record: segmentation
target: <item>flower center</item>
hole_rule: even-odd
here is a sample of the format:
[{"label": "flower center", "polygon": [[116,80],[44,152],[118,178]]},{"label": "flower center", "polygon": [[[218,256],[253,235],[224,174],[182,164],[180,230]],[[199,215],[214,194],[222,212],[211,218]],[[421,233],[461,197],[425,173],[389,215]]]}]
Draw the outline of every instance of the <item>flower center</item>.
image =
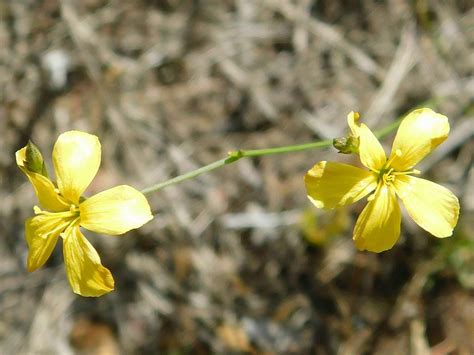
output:
[{"label": "flower center", "polygon": [[79,224],[80,218],[80,214],[79,207],[71,203],[68,211],[52,212],[41,210],[38,206],[34,206],[34,211],[37,216],[41,216],[45,219],[43,223],[48,224],[55,225],[55,230],[63,232],[69,227]]},{"label": "flower center", "polygon": [[384,184],[389,185],[393,183],[395,179],[396,174],[393,174],[394,170],[393,168],[389,168],[389,169],[384,171],[382,170],[379,176],[379,180],[381,175],[381,180],[382,180]]},{"label": "flower center", "polygon": [[377,175],[378,183],[383,182],[383,184],[388,185],[393,184],[397,176],[404,175],[416,174],[420,174],[420,171],[416,169],[405,171],[397,171],[391,167],[392,162],[398,157],[402,155],[401,149],[397,149],[394,155],[386,162],[384,166],[380,171],[376,171]]}]

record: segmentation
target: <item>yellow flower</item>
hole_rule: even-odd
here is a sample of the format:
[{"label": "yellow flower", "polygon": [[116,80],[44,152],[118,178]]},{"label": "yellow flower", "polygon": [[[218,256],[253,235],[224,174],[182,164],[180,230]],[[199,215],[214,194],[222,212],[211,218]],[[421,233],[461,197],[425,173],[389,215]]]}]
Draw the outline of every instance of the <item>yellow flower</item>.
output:
[{"label": "yellow flower", "polygon": [[77,131],[70,131],[60,135],[53,149],[53,161],[57,182],[57,186],[44,174],[32,168],[28,158],[27,146],[16,152],[16,161],[18,166],[27,176],[34,188],[40,204],[44,211],[35,205],[34,209],[36,216],[28,219],[25,224],[26,238],[29,249],[27,267],[30,272],[42,267],[53,251],[59,236],[63,238],[63,253],[68,279],[74,292],[83,296],[99,296],[114,290],[114,280],[109,270],[101,265],[100,256],[80,231],[79,226],[98,233],[118,235],[141,226],[153,218],[148,202],[142,193],[127,185],[117,186],[88,198],[81,197],[83,193],[97,173],[101,158],[101,147],[97,136]]},{"label": "yellow flower", "polygon": [[429,109],[416,109],[406,116],[402,122],[393,143],[391,155],[387,159],[381,144],[367,126],[358,122],[359,114],[352,112],[348,115],[348,122],[354,137],[359,137],[359,154],[362,164],[370,170],[365,170],[346,164],[322,161],[309,170],[305,176],[305,181],[308,197],[316,207],[330,209],[356,202],[375,190],[368,198],[368,203],[357,220],[353,234],[357,249],[379,252],[392,248],[398,239],[400,233],[401,215],[397,197],[401,199],[409,215],[421,227],[438,238],[450,237],[459,217],[459,202],[455,195],[444,187],[429,181],[410,175],[421,173],[413,167],[446,139],[449,132],[448,118]]}]

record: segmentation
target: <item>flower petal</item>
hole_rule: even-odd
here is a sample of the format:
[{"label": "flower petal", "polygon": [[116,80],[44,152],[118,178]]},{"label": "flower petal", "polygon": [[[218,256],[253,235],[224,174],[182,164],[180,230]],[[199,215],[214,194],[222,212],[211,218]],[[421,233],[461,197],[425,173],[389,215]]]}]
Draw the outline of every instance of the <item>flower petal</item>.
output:
[{"label": "flower petal", "polygon": [[55,212],[68,210],[69,206],[65,200],[56,192],[54,184],[49,179],[42,175],[28,170],[24,163],[26,156],[26,146],[16,152],[15,156],[16,158],[16,162],[21,171],[26,175],[33,186],[40,204],[44,209]]},{"label": "flower petal", "polygon": [[342,206],[352,203],[362,198],[375,189],[377,185],[377,181],[375,175],[371,172],[350,165],[339,163],[321,161],[315,165],[309,170],[305,176],[305,181],[308,197],[316,207],[331,209],[335,207]]},{"label": "flower petal", "polygon": [[53,251],[60,233],[63,232],[66,227],[68,222],[60,218],[52,218],[49,216],[40,215],[27,219],[25,223],[25,235],[29,250],[27,265],[27,269],[31,272],[43,266]]},{"label": "flower petal", "polygon": [[446,116],[439,114],[428,108],[421,108],[413,111],[404,118],[397,132],[393,145],[391,155],[389,159],[393,159],[391,166],[398,171],[405,171],[412,168],[447,138],[450,129],[448,119]]},{"label": "flower petal", "polygon": [[380,185],[377,189],[373,198],[364,209],[358,219],[355,226],[353,235],[356,245],[359,250],[367,250],[373,252],[381,252],[392,248],[398,239],[400,234],[401,215],[400,210],[394,189],[388,185]]},{"label": "flower petal", "polygon": [[451,236],[458,220],[460,207],[457,197],[449,190],[442,186],[427,180],[405,175],[396,177],[394,184],[397,193],[403,202],[408,213],[413,220],[421,227],[438,238],[442,238]]},{"label": "flower petal", "polygon": [[101,148],[99,140],[96,136],[84,132],[76,131],[70,131],[60,135],[53,149],[53,159],[59,191],[64,196],[73,203],[78,204],[80,197],[97,173],[100,164],[101,156]]},{"label": "flower petal", "polygon": [[360,159],[363,165],[370,169],[380,171],[386,162],[386,156],[383,148],[379,141],[368,127],[364,124],[358,122],[359,118],[359,113],[351,112],[347,117],[348,123],[353,135],[359,138],[359,153]]},{"label": "flower petal", "polygon": [[99,233],[114,235],[122,234],[132,229],[140,227],[153,218],[148,201],[142,193],[132,187],[125,185],[121,185],[99,193],[87,199],[80,204],[81,226],[89,230]]},{"label": "flower petal", "polygon": [[109,270],[101,265],[100,257],[97,252],[80,231],[78,227],[70,227],[65,233],[63,244],[63,248],[64,258],[68,279],[74,293],[87,297],[97,297],[114,290],[114,280]]}]

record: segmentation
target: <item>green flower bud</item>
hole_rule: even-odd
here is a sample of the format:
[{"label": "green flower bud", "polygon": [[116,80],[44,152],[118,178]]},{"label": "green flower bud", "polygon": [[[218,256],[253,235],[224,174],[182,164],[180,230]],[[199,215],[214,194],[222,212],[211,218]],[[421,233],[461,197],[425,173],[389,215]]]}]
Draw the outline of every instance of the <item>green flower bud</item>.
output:
[{"label": "green flower bud", "polygon": [[333,139],[333,146],[340,152],[338,153],[347,154],[351,154],[353,153],[358,154],[359,140],[359,138],[352,135],[350,135],[346,137],[341,137]]},{"label": "green flower bud", "polygon": [[24,165],[29,171],[37,173],[42,175],[46,177],[49,177],[42,155],[40,151],[36,145],[35,145],[29,140],[26,148]]}]

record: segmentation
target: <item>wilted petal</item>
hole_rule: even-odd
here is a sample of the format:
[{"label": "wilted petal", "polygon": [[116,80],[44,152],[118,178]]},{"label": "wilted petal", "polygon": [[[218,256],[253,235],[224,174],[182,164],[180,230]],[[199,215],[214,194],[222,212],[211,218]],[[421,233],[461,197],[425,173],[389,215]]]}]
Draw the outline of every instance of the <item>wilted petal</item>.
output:
[{"label": "wilted petal", "polygon": [[321,161],[311,168],[304,177],[305,181],[308,197],[316,207],[329,209],[350,204],[362,198],[375,189],[377,185],[377,182],[374,173],[349,165],[340,163]]},{"label": "wilted petal", "polygon": [[380,170],[386,162],[386,156],[383,148],[379,141],[368,127],[364,124],[358,122],[359,118],[359,113],[350,112],[347,118],[349,125],[353,135],[359,138],[359,154],[362,164],[368,168],[374,170]]},{"label": "wilted petal", "polygon": [[398,171],[405,171],[412,168],[447,138],[450,130],[448,119],[446,116],[439,114],[428,108],[421,108],[413,111],[405,117],[401,123],[394,141],[390,158],[393,159],[391,166]]},{"label": "wilted petal", "polygon": [[57,240],[60,234],[67,226],[67,222],[60,218],[52,218],[48,216],[40,215],[27,219],[25,223],[25,234],[29,250],[27,264],[27,269],[31,272],[43,266],[50,256],[57,242]]},{"label": "wilted petal", "polygon": [[99,140],[96,136],[84,132],[76,131],[70,131],[60,135],[53,149],[53,160],[59,191],[68,199],[75,204],[79,204],[79,198],[88,186],[96,174],[100,165],[101,157],[101,148]]},{"label": "wilted petal", "polygon": [[80,204],[81,226],[89,230],[99,233],[114,235],[122,234],[132,229],[138,228],[153,218],[148,201],[142,193],[132,187],[125,185],[121,185],[99,193],[87,199]]},{"label": "wilted petal", "polygon": [[381,252],[392,248],[398,239],[400,234],[401,215],[400,210],[394,189],[388,185],[380,185],[377,189],[375,194],[373,200],[369,202],[362,212],[357,221],[354,229],[353,238],[358,249],[363,250],[367,250],[373,252]]},{"label": "wilted petal", "polygon": [[63,246],[64,259],[68,278],[74,293],[87,297],[97,297],[114,290],[114,280],[109,270],[101,265],[100,257],[93,247],[81,233],[78,227],[71,227],[66,232],[64,237]]},{"label": "wilted petal", "polygon": [[460,208],[458,198],[450,191],[442,186],[427,180],[404,175],[396,178],[394,184],[397,194],[401,198],[410,217],[421,227],[433,235],[440,238],[451,236],[454,228],[457,223]]},{"label": "wilted petal", "polygon": [[47,178],[41,174],[29,171],[24,164],[26,152],[26,146],[16,152],[15,156],[16,158],[16,162],[21,171],[26,175],[33,186],[39,202],[44,209],[51,211],[64,211],[70,208],[67,203],[55,190],[54,184]]}]

